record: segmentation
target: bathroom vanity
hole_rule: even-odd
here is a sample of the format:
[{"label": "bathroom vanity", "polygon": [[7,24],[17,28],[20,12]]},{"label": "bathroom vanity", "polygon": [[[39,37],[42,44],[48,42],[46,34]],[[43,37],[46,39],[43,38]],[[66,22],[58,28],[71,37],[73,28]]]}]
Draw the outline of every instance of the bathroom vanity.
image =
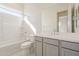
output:
[{"label": "bathroom vanity", "polygon": [[[61,38],[60,40],[60,37],[56,37],[48,36],[49,37],[41,36],[35,36],[35,55],[38,56],[79,56],[79,44],[78,40],[74,39],[72,39],[68,40],[70,38]],[[66,40],[66,39],[67,39],[67,40]]]}]

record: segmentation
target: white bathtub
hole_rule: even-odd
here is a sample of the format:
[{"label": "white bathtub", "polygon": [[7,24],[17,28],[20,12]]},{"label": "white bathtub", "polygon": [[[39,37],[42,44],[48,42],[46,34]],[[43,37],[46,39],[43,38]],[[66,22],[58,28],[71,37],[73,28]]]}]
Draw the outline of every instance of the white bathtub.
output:
[{"label": "white bathtub", "polygon": [[4,44],[0,44],[0,56],[28,56],[30,52],[27,50],[30,50],[30,48],[26,49],[22,49],[21,46],[21,44],[25,41],[17,41],[15,42],[11,42]]}]

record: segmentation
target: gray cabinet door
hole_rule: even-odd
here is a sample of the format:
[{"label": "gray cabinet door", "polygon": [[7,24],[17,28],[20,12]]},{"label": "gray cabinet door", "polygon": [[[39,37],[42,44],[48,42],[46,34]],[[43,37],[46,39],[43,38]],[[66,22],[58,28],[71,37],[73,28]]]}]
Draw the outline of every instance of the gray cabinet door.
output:
[{"label": "gray cabinet door", "polygon": [[67,49],[62,48],[62,56],[79,56],[79,52],[74,51]]},{"label": "gray cabinet door", "polygon": [[63,41],[61,43],[62,47],[68,48],[74,50],[79,51],[79,43],[77,43],[73,42],[75,43]]},{"label": "gray cabinet door", "polygon": [[36,48],[35,46],[35,55],[38,56],[42,56],[42,42],[40,41],[36,41],[35,44]]},{"label": "gray cabinet door", "polygon": [[58,47],[56,47],[56,46],[45,43],[44,42],[43,49],[43,55],[46,56],[58,56]]},{"label": "gray cabinet door", "polygon": [[3,20],[2,14],[0,11],[0,42],[3,41],[3,21],[2,18]]}]

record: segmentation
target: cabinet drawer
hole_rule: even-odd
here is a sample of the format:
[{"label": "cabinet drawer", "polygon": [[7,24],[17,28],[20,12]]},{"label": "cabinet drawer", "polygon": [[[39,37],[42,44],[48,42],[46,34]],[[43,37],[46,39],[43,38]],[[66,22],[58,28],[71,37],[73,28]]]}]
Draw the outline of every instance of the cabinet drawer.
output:
[{"label": "cabinet drawer", "polygon": [[43,46],[43,55],[46,56],[58,56],[58,47],[56,46],[44,43]]},{"label": "cabinet drawer", "polygon": [[36,36],[35,35],[35,40],[40,41],[42,41],[42,37]]},{"label": "cabinet drawer", "polygon": [[62,47],[65,47],[70,49],[79,51],[79,44],[77,43],[68,42],[62,41],[61,43]]},{"label": "cabinet drawer", "polygon": [[79,52],[74,51],[67,49],[62,48],[62,56],[79,56]]},{"label": "cabinet drawer", "polygon": [[43,38],[44,40],[44,42],[51,44],[58,45],[58,40],[53,39],[49,38]]}]

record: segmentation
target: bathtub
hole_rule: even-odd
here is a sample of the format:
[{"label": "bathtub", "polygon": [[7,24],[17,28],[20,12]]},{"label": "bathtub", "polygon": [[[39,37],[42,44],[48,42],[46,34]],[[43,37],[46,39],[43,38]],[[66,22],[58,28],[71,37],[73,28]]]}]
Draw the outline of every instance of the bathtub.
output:
[{"label": "bathtub", "polygon": [[[0,43],[0,56],[29,56],[30,54],[30,52],[26,49],[22,49],[21,46],[22,43],[26,41],[19,41],[13,42],[14,41],[3,44]],[[29,50],[31,49],[29,48],[28,48]],[[32,47],[31,46],[31,48],[32,48]]]}]

